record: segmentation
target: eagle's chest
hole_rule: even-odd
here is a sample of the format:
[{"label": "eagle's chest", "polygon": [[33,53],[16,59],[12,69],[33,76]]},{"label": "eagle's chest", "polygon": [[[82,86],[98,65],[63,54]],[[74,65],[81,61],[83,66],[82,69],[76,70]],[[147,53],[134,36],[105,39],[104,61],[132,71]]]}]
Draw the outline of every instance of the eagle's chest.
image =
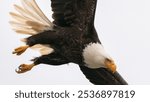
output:
[{"label": "eagle's chest", "polygon": [[83,63],[83,59],[82,52],[83,52],[82,43],[77,40],[72,39],[68,40],[68,42],[67,43],[66,41],[64,45],[63,43],[60,49],[60,51],[61,55],[68,59],[70,61],[78,64]]},{"label": "eagle's chest", "polygon": [[82,55],[83,47],[82,38],[81,40],[80,36],[71,35],[73,33],[69,34],[63,34],[65,35],[60,38],[59,39],[57,47],[57,50],[61,55],[62,56],[71,62],[79,64],[80,62],[81,64],[83,59]]},{"label": "eagle's chest", "polygon": [[74,28],[69,28],[71,29],[66,29],[60,30],[59,34],[60,32],[61,34],[58,38],[59,41],[57,41],[59,46],[58,45],[59,49],[65,53],[66,52],[70,52],[71,55],[71,53],[80,52],[82,50],[83,44],[83,39],[81,35],[82,35],[82,31],[81,33],[78,29]]}]

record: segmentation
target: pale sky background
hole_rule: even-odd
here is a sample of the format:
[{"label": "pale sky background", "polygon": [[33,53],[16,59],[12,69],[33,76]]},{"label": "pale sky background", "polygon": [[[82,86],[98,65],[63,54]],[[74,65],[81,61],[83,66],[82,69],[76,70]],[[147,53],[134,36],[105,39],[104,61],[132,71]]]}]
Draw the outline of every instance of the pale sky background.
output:
[{"label": "pale sky background", "polygon": [[[150,0],[98,0],[96,15],[96,19],[95,24],[99,37],[108,53],[114,58],[116,62],[118,67],[118,71],[124,78],[129,84],[137,85],[138,84],[150,84]],[[30,63],[29,60],[36,56],[40,55],[33,51],[29,50],[25,53],[18,57],[12,54],[13,49],[23,44],[18,40],[24,36],[17,35],[14,31],[12,31],[10,26],[8,22],[10,20],[9,11],[13,11],[13,4],[15,3],[19,4],[21,0],[0,0],[0,59],[0,84],[59,84],[67,84],[71,85],[73,84],[77,85],[81,84],[82,85],[86,85],[91,84],[85,77],[79,69],[78,65],[72,64],[64,65],[60,66],[40,65],[36,66],[33,70],[24,74],[19,75],[15,73],[15,69],[22,63]],[[50,0],[36,0],[46,15],[50,18],[52,13],[50,9]]]}]

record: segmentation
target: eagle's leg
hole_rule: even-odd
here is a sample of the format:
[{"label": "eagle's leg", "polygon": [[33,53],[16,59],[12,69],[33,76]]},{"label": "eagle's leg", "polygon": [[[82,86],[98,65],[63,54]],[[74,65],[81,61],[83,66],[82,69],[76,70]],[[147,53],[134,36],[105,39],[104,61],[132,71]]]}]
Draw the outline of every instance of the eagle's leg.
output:
[{"label": "eagle's leg", "polygon": [[34,62],[35,65],[42,64],[56,65],[60,65],[69,63],[69,61],[68,61],[62,57],[58,54],[54,52],[54,53],[48,55],[44,55],[36,58],[31,61],[35,61]]},{"label": "eagle's leg", "polygon": [[13,54],[20,55],[24,52],[25,52],[27,48],[31,47],[37,44],[50,44],[55,42],[57,38],[57,36],[54,31],[47,31],[40,33],[36,35],[31,36],[22,40],[22,41],[26,43],[26,45],[24,46],[19,47],[15,49],[14,48]]},{"label": "eagle's leg", "polygon": [[16,74],[17,73],[19,74],[24,73],[31,70],[35,65],[34,63],[32,64],[21,64],[18,68],[18,70],[16,70]]},{"label": "eagle's leg", "polygon": [[63,58],[64,57],[59,56],[59,54],[55,53],[51,53],[53,54],[45,55],[32,59],[33,60],[30,60],[34,62],[31,64],[21,64],[18,69],[18,70],[15,71],[19,74],[22,73],[24,73],[31,70],[34,66],[41,64],[57,65],[60,65],[70,63],[68,61]]}]

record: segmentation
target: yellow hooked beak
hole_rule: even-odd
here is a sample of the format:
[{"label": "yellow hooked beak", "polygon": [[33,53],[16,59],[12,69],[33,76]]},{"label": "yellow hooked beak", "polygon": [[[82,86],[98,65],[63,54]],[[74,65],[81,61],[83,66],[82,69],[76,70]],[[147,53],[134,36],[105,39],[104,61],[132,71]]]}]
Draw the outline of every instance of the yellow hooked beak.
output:
[{"label": "yellow hooked beak", "polygon": [[116,71],[116,66],[113,60],[107,59],[105,61],[105,66],[113,73],[117,72]]}]

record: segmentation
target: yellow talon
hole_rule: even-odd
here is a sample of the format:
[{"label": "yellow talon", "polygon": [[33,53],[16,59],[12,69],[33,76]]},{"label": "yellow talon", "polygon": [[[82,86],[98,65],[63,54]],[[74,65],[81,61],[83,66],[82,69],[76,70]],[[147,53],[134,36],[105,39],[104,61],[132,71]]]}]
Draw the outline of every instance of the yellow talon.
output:
[{"label": "yellow talon", "polygon": [[19,66],[18,69],[17,71],[16,69],[16,73],[21,74],[19,73],[24,73],[31,70],[35,65],[36,64],[32,64],[26,65],[28,64],[23,64]]},{"label": "yellow talon", "polygon": [[13,54],[20,55],[24,52],[25,52],[28,47],[29,49],[29,46],[27,44],[26,46],[22,46],[15,49],[14,48]]}]

